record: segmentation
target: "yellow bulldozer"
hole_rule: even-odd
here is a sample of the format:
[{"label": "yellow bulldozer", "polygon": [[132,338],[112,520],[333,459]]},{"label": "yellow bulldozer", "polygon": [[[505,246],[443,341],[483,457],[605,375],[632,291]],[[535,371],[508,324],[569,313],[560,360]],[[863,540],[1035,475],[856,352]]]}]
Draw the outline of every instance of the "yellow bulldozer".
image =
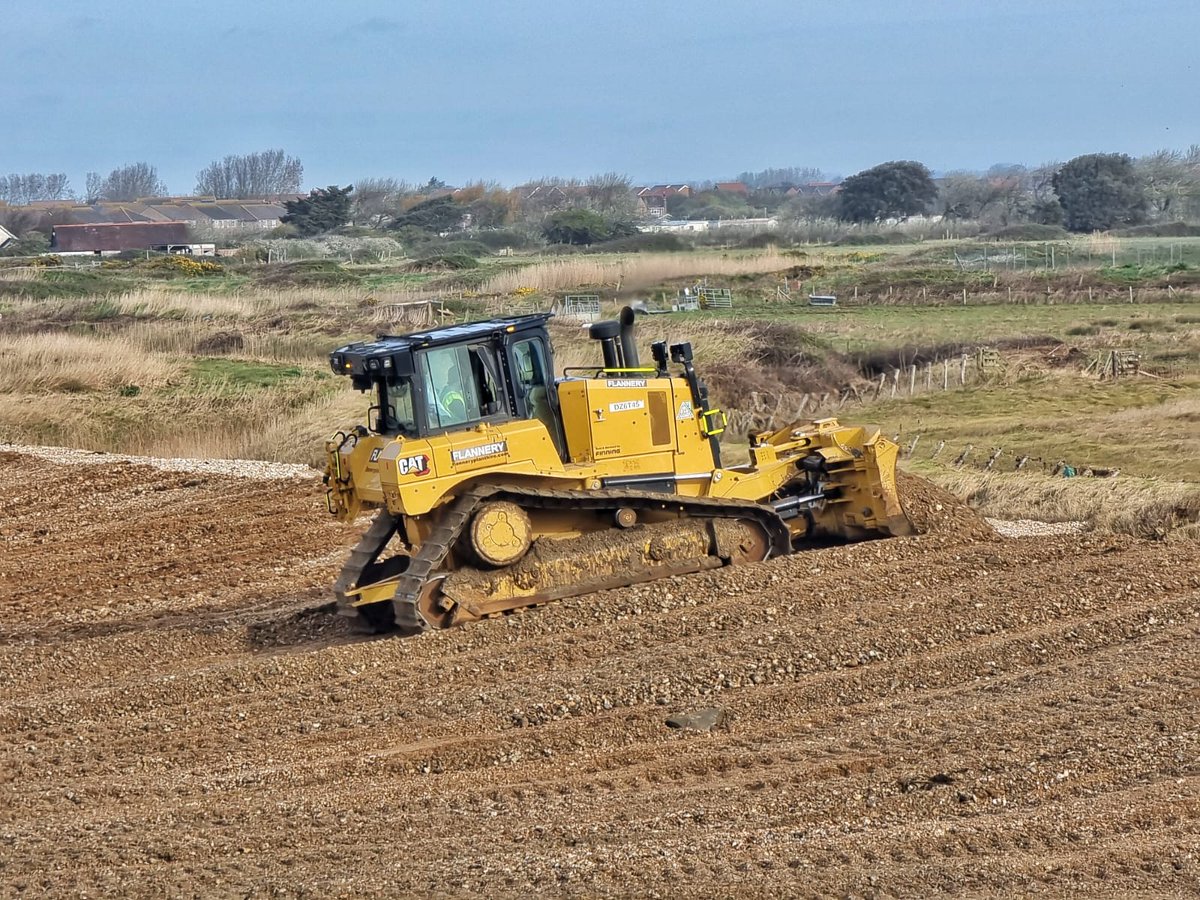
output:
[{"label": "yellow bulldozer", "polygon": [[371,398],[367,424],[337,433],[327,444],[327,505],[343,521],[378,511],[335,582],[338,609],[372,630],[412,635],[505,614],[572,596],[728,565],[759,561],[823,543],[912,533],[895,488],[896,445],[875,431],[823,419],[750,434],[748,464],[723,466],[720,439],[726,420],[695,370],[691,344],[656,342],[650,347],[651,365],[640,364],[633,311],[626,307],[617,320],[592,323],[588,334],[598,343],[602,364],[555,373],[546,314],[504,317],[349,344],[330,353],[330,367]]}]

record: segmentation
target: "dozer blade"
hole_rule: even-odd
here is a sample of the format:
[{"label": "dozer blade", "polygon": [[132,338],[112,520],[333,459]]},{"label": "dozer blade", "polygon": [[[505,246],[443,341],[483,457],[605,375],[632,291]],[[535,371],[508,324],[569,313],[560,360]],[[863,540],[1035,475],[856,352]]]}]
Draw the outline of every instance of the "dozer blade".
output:
[{"label": "dozer blade", "polygon": [[[821,493],[825,495],[824,501],[814,507],[813,515],[817,533],[849,541],[854,541],[888,536],[906,536],[916,533],[904,511],[897,487],[896,470],[899,447],[875,429],[839,426],[836,420],[828,419],[795,428],[789,434],[802,434],[811,447],[807,453],[821,462],[810,468],[808,458],[799,463],[800,470],[812,468],[819,473]],[[784,429],[773,437],[789,433]]]}]

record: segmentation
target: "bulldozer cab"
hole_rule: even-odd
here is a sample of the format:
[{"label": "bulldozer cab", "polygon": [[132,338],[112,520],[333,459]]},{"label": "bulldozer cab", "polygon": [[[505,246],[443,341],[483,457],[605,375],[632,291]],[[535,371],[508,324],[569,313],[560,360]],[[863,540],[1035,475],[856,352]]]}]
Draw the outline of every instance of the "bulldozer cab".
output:
[{"label": "bulldozer cab", "polygon": [[551,314],[534,314],[445,327],[402,336],[382,335],[372,342],[355,342],[330,353],[330,367],[335,373],[349,376],[355,389],[374,394],[368,423],[371,431],[386,436],[425,437],[518,419],[539,419],[546,427],[561,455],[563,449],[562,426],[553,385],[553,356],[545,325]]}]

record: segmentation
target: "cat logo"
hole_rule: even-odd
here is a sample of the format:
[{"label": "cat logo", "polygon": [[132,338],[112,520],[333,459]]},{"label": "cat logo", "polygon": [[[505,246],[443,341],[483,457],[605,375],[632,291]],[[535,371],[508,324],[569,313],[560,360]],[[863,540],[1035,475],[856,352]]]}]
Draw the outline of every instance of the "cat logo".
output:
[{"label": "cat logo", "polygon": [[422,476],[429,474],[429,456],[422,454],[397,459],[396,464],[400,475],[405,476],[409,475]]}]

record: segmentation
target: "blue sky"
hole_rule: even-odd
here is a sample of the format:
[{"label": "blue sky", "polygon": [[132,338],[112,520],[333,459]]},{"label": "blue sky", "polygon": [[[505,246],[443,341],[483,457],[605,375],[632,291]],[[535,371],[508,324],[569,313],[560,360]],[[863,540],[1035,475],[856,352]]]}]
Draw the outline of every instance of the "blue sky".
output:
[{"label": "blue sky", "polygon": [[303,159],[308,187],[372,176],[453,182],[486,177],[508,184],[543,175],[581,176],[615,170],[641,181],[717,178],[773,166],[808,165],[845,175],[889,159],[916,158],[936,170],[984,168],[995,162],[1042,163],[1093,151],[1141,153],[1200,142],[1200,72],[1192,43],[1200,31],[1200,5],[1191,0],[995,0],[991,2],[876,0],[714,2],[710,0],[606,0],[602,3],[348,0],[318,5],[282,0],[209,0],[195,5],[123,0],[2,1],[0,15],[0,172],[65,171],[80,191],[86,174],[141,160],[155,164],[173,192],[189,192],[199,169],[223,155],[279,147]]}]

